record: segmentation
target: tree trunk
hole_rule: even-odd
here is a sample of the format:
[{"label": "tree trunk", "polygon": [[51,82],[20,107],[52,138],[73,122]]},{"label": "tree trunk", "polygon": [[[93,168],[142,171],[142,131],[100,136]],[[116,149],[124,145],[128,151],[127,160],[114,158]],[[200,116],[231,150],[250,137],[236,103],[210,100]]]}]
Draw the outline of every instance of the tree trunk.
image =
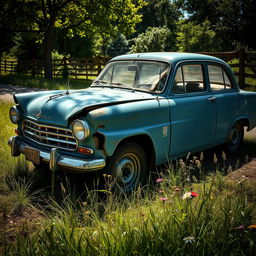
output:
[{"label": "tree trunk", "polygon": [[43,56],[44,62],[44,77],[48,79],[52,79],[52,63],[51,54],[53,46],[54,32],[54,27],[52,26],[53,27],[49,27],[45,33],[44,42],[44,46],[43,44],[44,50],[44,58]]}]

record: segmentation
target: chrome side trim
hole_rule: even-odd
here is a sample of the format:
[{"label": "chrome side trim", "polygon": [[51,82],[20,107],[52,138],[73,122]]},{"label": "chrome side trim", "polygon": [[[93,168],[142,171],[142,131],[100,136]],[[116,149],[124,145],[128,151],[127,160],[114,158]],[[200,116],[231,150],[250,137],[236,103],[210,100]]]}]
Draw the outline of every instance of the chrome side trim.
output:
[{"label": "chrome side trim", "polygon": [[[56,154],[40,150],[40,161],[43,162],[50,163],[50,162],[54,163],[55,162],[58,169],[69,169],[75,171],[93,171],[102,169],[106,166],[106,162],[104,158],[96,159],[83,159],[70,156],[61,155],[60,153]],[[21,140],[20,136],[13,136],[8,140],[8,144],[11,148],[15,149],[15,152],[25,153],[25,148],[26,146],[36,150],[39,150],[36,148],[32,147],[26,143]],[[56,153],[56,147],[51,150]],[[55,159],[52,159],[51,156],[55,156]]]}]

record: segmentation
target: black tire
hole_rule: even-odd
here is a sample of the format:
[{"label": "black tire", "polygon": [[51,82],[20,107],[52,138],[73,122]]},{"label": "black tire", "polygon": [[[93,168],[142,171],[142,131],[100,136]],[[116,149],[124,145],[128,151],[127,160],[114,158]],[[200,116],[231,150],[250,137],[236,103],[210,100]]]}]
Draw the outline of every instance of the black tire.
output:
[{"label": "black tire", "polygon": [[240,124],[242,123],[236,122],[232,127],[229,132],[228,134],[226,146],[228,151],[232,153],[234,153],[238,152],[240,148],[243,141],[244,133],[244,127]]},{"label": "black tire", "polygon": [[107,167],[107,172],[112,175],[113,183],[113,187],[114,191],[121,191],[125,193],[129,193],[137,188],[145,179],[147,171],[147,158],[145,152],[142,147],[138,144],[133,142],[128,142],[130,143],[120,145],[116,150],[111,158]]}]

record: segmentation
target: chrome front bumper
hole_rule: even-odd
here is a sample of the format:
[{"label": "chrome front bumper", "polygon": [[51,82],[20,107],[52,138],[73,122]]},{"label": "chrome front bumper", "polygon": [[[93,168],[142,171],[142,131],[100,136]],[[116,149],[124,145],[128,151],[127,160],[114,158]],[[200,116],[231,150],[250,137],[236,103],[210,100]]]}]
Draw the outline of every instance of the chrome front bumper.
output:
[{"label": "chrome front bumper", "polygon": [[[52,171],[54,171],[58,169],[65,169],[73,171],[90,171],[99,170],[104,168],[106,164],[105,159],[83,159],[70,156],[66,156],[61,154],[57,148],[52,148],[51,152],[50,153],[42,150],[40,150],[40,162],[44,162],[49,163],[49,166]],[[31,148],[35,150],[39,150],[28,145],[19,137],[21,136],[13,136],[8,140],[8,144],[11,148],[11,154],[14,156],[19,156],[21,152],[22,153],[25,154],[25,148],[27,147]]]}]

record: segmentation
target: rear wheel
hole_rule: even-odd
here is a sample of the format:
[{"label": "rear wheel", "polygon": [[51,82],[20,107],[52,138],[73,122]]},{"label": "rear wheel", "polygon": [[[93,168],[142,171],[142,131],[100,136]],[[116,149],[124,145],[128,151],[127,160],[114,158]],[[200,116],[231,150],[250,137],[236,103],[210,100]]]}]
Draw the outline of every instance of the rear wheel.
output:
[{"label": "rear wheel", "polygon": [[110,159],[108,167],[108,172],[112,175],[114,183],[112,188],[116,191],[120,190],[126,193],[128,193],[136,189],[144,180],[146,175],[147,169],[147,158],[145,152],[142,147],[138,144],[133,142],[129,142],[118,147],[113,155]]},{"label": "rear wheel", "polygon": [[229,152],[234,153],[238,151],[243,141],[244,134],[244,130],[242,124],[238,122],[236,122],[232,127],[229,132],[228,134],[227,143],[226,145]]}]

